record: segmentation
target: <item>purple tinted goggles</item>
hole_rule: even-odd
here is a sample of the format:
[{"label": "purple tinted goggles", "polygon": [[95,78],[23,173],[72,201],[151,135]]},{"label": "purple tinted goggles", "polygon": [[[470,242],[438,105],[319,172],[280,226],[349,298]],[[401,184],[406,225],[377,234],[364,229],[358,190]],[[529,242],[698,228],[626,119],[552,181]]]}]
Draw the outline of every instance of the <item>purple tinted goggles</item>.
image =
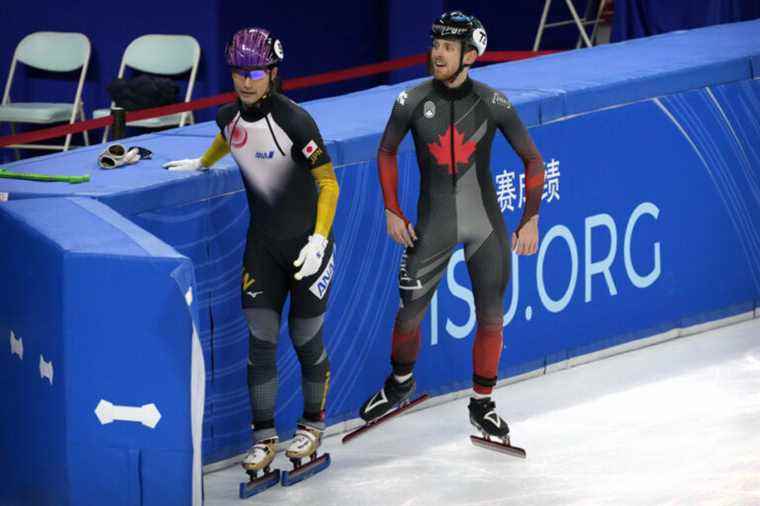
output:
[{"label": "purple tinted goggles", "polygon": [[252,80],[259,80],[267,76],[267,69],[259,67],[257,68],[250,68],[232,67],[232,72],[244,78],[249,78]]}]

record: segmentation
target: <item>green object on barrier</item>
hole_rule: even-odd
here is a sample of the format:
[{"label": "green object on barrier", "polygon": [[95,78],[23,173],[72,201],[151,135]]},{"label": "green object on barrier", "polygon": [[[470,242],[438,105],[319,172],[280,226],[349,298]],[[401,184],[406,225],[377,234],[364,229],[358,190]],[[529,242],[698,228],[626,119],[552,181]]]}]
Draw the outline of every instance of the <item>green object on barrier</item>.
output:
[{"label": "green object on barrier", "polygon": [[44,182],[66,182],[72,184],[77,184],[91,181],[90,180],[90,175],[78,176],[62,176],[48,175],[29,173],[12,172],[5,169],[0,168],[0,178],[17,179]]}]

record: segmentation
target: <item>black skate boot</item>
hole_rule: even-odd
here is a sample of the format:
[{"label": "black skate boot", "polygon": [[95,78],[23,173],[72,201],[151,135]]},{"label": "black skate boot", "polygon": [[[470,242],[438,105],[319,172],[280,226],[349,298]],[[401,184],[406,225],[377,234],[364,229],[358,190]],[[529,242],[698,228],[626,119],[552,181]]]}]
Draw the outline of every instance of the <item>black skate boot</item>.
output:
[{"label": "black skate boot", "polygon": [[347,434],[342,440],[344,444],[370,429],[377,426],[386,421],[419,404],[428,398],[428,394],[423,394],[415,399],[410,401],[415,390],[415,379],[411,377],[400,384],[391,374],[386,380],[381,390],[371,396],[360,408],[360,417],[367,423]]},{"label": "black skate boot", "polygon": [[471,398],[468,406],[470,421],[472,425],[482,433],[482,437],[476,436],[471,436],[471,442],[477,446],[497,451],[522,458],[526,458],[526,453],[524,449],[512,446],[510,441],[508,424],[496,413],[494,401],[490,398],[477,399]]},{"label": "black skate boot", "polygon": [[414,376],[399,384],[392,373],[386,380],[382,389],[369,398],[360,408],[360,417],[367,422],[371,422],[386,414],[393,408],[401,404],[410,398],[413,393],[415,386]]},{"label": "black skate boot", "polygon": [[509,432],[509,428],[506,422],[496,413],[494,401],[490,397],[481,399],[471,398],[468,406],[470,421],[484,436],[489,436],[501,439],[508,437]]}]

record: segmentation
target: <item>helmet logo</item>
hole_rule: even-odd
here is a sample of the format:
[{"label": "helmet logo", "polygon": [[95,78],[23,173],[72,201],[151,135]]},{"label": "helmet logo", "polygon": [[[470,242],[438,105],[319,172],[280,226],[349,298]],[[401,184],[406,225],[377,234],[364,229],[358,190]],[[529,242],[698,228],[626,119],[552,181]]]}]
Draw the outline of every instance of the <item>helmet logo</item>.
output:
[{"label": "helmet logo", "polygon": [[424,103],[423,108],[423,113],[424,117],[428,119],[432,119],[435,116],[436,112],[436,108],[435,104],[431,101],[428,101]]},{"label": "helmet logo", "polygon": [[433,25],[433,33],[441,37],[452,36],[459,36],[463,35],[467,33],[469,29],[467,28],[455,27],[439,24]]},{"label": "helmet logo", "polygon": [[284,60],[284,52],[282,44],[278,38],[274,43],[273,48],[274,52],[278,59],[282,60],[283,58]]},{"label": "helmet logo", "polygon": [[485,51],[487,44],[487,36],[485,30],[481,28],[478,28],[473,31],[472,38],[474,44],[478,53],[478,55],[482,55]]}]

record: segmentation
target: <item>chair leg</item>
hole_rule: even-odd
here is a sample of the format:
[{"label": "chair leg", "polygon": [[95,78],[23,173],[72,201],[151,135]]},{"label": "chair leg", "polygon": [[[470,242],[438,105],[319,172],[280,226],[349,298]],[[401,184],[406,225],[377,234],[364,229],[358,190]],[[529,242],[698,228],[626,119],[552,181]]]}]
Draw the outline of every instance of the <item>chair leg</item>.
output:
[{"label": "chair leg", "polygon": [[579,31],[584,43],[586,44],[586,47],[593,47],[583,24],[583,23],[579,17],[577,12],[571,0],[565,0],[567,6],[571,13],[573,19]]},{"label": "chair leg", "polygon": [[546,0],[542,14],[540,20],[539,25],[534,44],[533,49],[534,52],[538,50],[540,46],[544,30],[545,30],[546,21],[551,4],[553,0]]},{"label": "chair leg", "polygon": [[102,138],[101,143],[106,143],[108,140],[110,126],[105,126],[104,128],[104,132]]}]

